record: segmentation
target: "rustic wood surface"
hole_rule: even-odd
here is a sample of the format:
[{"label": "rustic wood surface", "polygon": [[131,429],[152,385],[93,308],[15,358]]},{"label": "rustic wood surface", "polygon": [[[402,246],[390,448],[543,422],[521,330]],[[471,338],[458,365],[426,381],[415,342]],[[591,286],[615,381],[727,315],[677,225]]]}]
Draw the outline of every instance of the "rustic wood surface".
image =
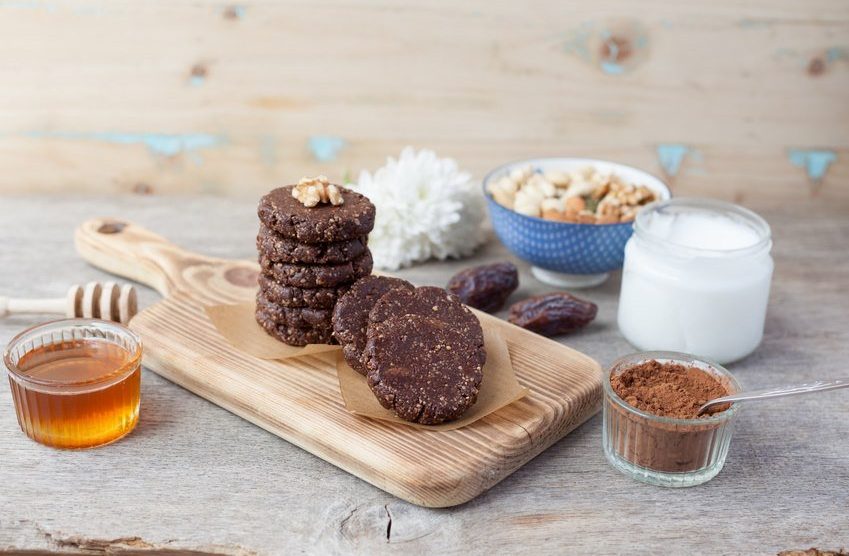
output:
[{"label": "rustic wood surface", "polygon": [[[849,398],[841,391],[744,407],[724,471],[707,485],[684,490],[668,490],[637,483],[613,470],[605,461],[600,444],[600,418],[596,416],[483,495],[462,506],[443,510],[424,509],[401,501],[147,371],[143,375],[141,420],[134,434],[109,447],[79,452],[55,451],[28,440],[18,429],[8,388],[0,386],[0,548],[7,550],[193,550],[233,554],[312,553],[501,553],[769,554],[785,548],[849,546]],[[764,343],[754,355],[730,367],[745,386],[757,387],[845,374],[849,350],[849,250],[849,211],[846,205],[810,203],[804,206],[752,205],[770,221],[774,229],[776,269]],[[87,218],[105,215],[123,216],[158,231],[189,249],[219,257],[248,259],[253,255],[254,203],[192,198],[53,199],[0,199],[0,287],[4,295],[47,297],[62,294],[69,284],[108,277],[77,257],[72,240],[74,229]],[[582,294],[600,305],[597,322],[562,341],[606,364],[632,350],[616,331],[615,320],[618,274],[608,284]],[[419,283],[443,283],[458,267],[507,256],[494,240],[471,261],[425,264],[401,273]],[[39,319],[30,315],[0,319],[0,344]],[[547,290],[523,268],[521,289],[514,298]],[[159,299],[153,291],[140,287],[142,307]]]},{"label": "rustic wood surface", "polygon": [[478,176],[509,159],[545,156],[593,156],[628,163],[665,176],[679,192],[706,192],[728,198],[766,194],[797,200],[816,192],[830,198],[849,198],[849,4],[844,0],[714,0],[708,3],[667,0],[500,1],[312,0],[178,0],[151,2],[76,0],[4,0],[0,2],[0,167],[0,191],[201,192],[254,197],[270,183],[321,172],[335,179],[380,165],[407,144],[433,148]]},{"label": "rustic wood surface", "polygon": [[464,503],[490,488],[595,414],[601,408],[601,369],[596,361],[584,354],[482,312],[477,313],[484,331],[494,332],[507,343],[516,377],[529,392],[521,399],[458,430],[434,432],[376,420],[357,418],[346,411],[340,394],[334,354],[270,361],[247,355],[226,343],[204,312],[204,305],[255,302],[258,265],[255,261],[213,258],[184,250],[138,224],[96,217],[81,224],[74,237],[79,255],[97,267],[156,288],[165,297],[136,317],[129,326],[143,338],[146,368],[404,500],[426,507],[447,507]]}]

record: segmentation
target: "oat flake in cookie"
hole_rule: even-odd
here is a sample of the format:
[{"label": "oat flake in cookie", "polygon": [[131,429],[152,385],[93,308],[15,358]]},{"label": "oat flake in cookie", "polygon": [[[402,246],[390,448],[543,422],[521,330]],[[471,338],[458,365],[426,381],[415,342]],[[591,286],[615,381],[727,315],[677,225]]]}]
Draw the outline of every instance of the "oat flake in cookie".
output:
[{"label": "oat flake in cookie", "polygon": [[343,353],[346,360],[353,369],[362,374],[366,374],[366,370],[361,358],[367,339],[366,335],[367,331],[369,312],[380,298],[388,292],[395,289],[401,289],[414,290],[413,285],[403,279],[379,276],[368,276],[357,281],[348,293],[338,300],[333,313],[333,320],[334,335],[343,347]]},{"label": "oat flake in cookie", "polygon": [[313,206],[307,206],[291,194],[297,185],[290,185],[273,190],[261,199],[258,209],[258,215],[262,223],[267,227],[283,236],[305,243],[322,243],[346,241],[367,235],[373,229],[375,216],[375,207],[365,196],[336,185],[343,202],[337,206],[331,203],[319,203]]},{"label": "oat flake in cookie", "polygon": [[352,282],[371,273],[373,262],[370,251],[366,250],[364,254],[350,262],[328,265],[312,265],[292,263],[273,262],[264,255],[260,255],[259,262],[265,274],[279,283],[285,285],[303,288],[333,287]]},{"label": "oat flake in cookie", "polygon": [[408,314],[387,319],[382,324],[370,325],[364,356],[368,371],[368,384],[380,403],[403,419],[423,424],[434,425],[458,418],[476,402],[486,356],[483,342],[454,323],[430,317]]}]

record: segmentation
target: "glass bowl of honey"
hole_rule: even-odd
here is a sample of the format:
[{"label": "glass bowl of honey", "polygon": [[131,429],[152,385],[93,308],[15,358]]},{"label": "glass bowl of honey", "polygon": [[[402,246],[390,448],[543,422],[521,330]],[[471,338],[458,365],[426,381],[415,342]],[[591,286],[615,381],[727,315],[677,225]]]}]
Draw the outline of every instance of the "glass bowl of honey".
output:
[{"label": "glass bowl of honey", "polygon": [[88,448],[111,443],[132,431],[138,421],[139,411],[142,344],[138,335],[120,324],[96,319],[66,319],[44,323],[25,330],[10,341],[4,354],[4,358],[19,424],[23,432],[35,441],[52,447],[70,449]]}]

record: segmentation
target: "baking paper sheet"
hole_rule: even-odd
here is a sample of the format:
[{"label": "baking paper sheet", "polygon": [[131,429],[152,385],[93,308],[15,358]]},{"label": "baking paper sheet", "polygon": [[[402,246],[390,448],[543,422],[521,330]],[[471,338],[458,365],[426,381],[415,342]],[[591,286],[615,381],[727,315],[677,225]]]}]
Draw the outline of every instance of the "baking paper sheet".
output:
[{"label": "baking paper sheet", "polygon": [[218,332],[237,349],[261,359],[285,359],[317,354],[332,364],[334,358],[342,398],[348,411],[358,416],[393,422],[416,428],[439,431],[454,430],[468,425],[525,396],[528,390],[520,385],[516,379],[506,341],[494,330],[483,328],[487,360],[483,370],[483,377],[477,401],[462,417],[454,421],[437,425],[425,425],[409,422],[399,418],[392,411],[382,407],[368,386],[366,377],[356,372],[345,361],[339,345],[313,344],[302,347],[290,346],[268,335],[255,319],[255,302],[205,306],[205,311]]},{"label": "baking paper sheet", "polygon": [[302,347],[290,346],[272,337],[256,322],[255,315],[256,303],[252,301],[233,305],[228,304],[205,306],[205,310],[212,323],[221,335],[239,350],[261,359],[284,359],[309,355],[342,349],[338,345],[318,344],[310,344]]},{"label": "baking paper sheet", "polygon": [[424,425],[406,421],[398,417],[390,410],[382,407],[368,386],[366,377],[353,370],[345,361],[341,351],[337,354],[336,368],[342,394],[347,410],[357,415],[397,423],[417,428],[441,431],[457,429],[470,424],[525,396],[528,391],[517,382],[506,343],[497,332],[484,328],[484,340],[487,353],[487,359],[483,371],[483,377],[477,401],[462,417],[454,421],[437,425]]}]

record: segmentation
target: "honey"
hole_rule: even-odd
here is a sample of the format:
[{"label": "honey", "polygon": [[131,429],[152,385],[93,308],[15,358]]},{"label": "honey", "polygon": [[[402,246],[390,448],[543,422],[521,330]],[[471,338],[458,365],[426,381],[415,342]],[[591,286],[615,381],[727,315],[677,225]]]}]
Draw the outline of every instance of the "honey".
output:
[{"label": "honey", "polygon": [[38,328],[28,331],[30,338],[22,338],[26,333],[13,340],[6,355],[10,384],[21,429],[31,438],[43,444],[59,448],[85,448],[106,444],[124,436],[134,428],[138,420],[140,395],[140,345],[135,334],[114,323],[83,319],[48,324],[83,322],[92,324],[94,328],[84,326],[37,336]]}]

